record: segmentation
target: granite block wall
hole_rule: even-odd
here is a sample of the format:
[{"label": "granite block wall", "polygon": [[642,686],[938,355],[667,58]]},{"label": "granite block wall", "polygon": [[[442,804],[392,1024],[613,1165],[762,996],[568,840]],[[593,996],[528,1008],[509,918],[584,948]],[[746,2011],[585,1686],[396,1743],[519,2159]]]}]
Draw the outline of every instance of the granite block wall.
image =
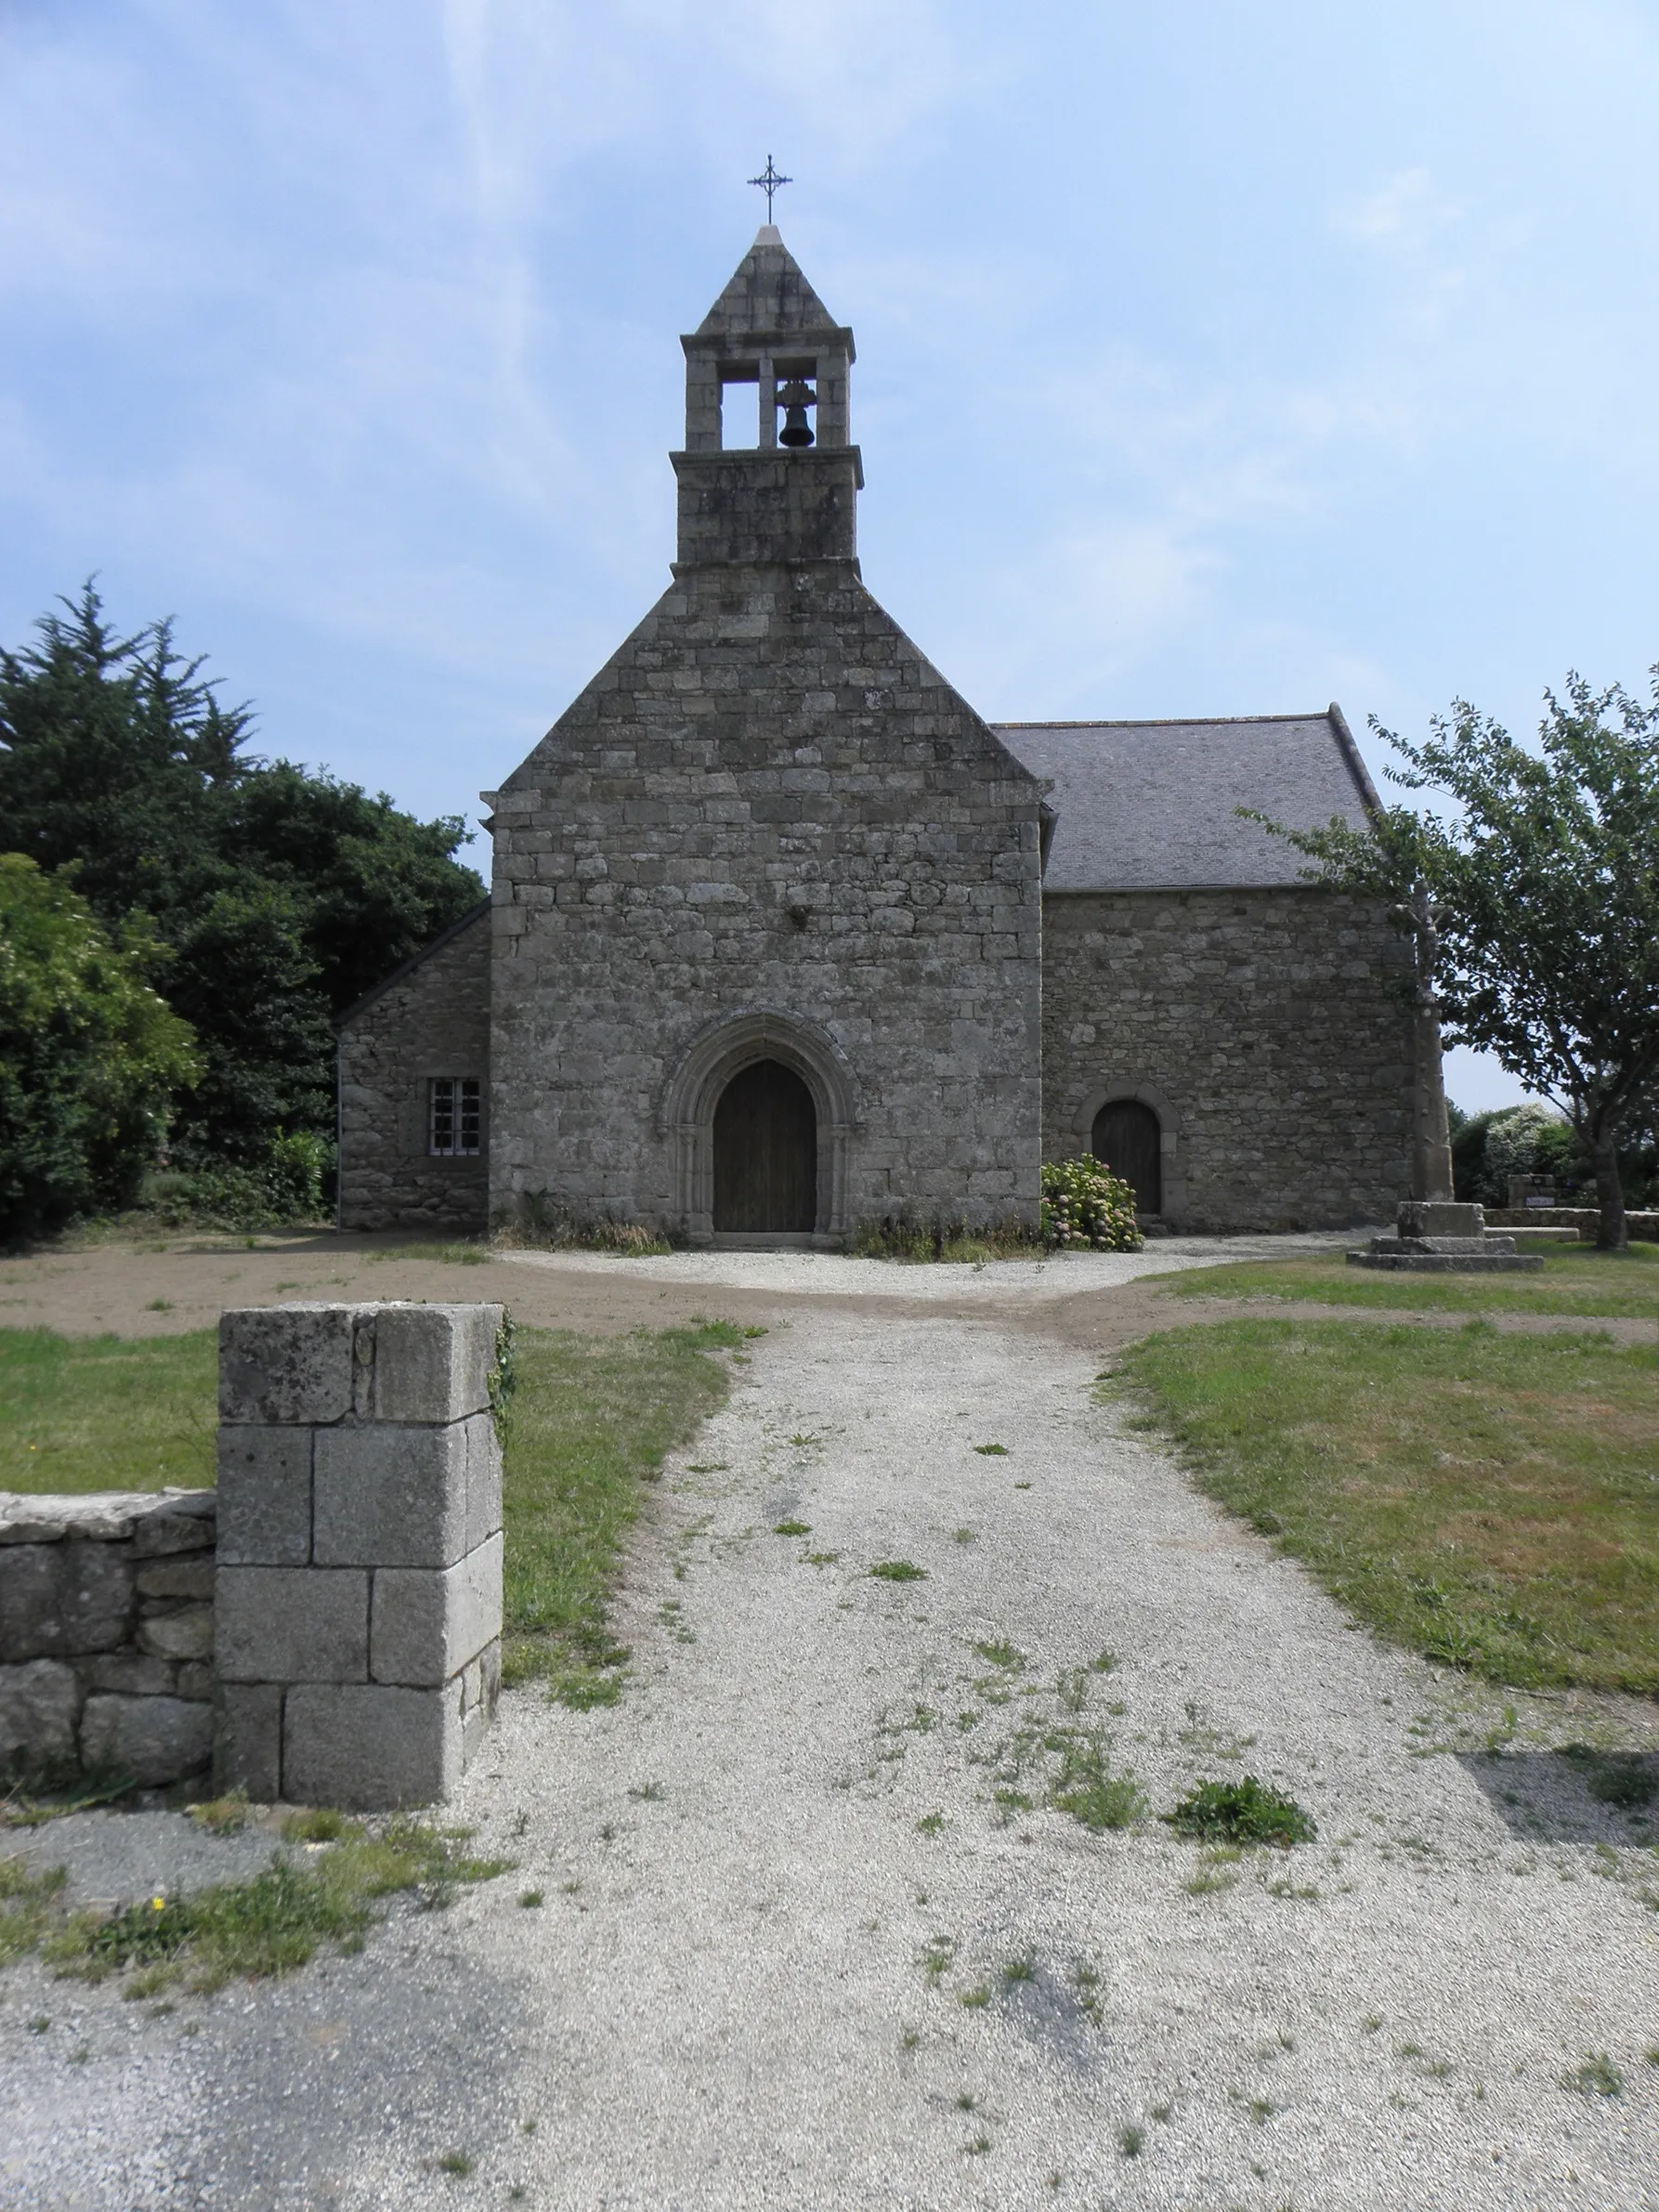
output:
[{"label": "granite block wall", "polygon": [[640,1220],[679,1235],[698,1233],[687,1137],[665,1104],[694,1044],[728,1023],[778,1018],[841,1070],[849,1105],[833,1219],[820,1207],[819,1230],[841,1237],[862,1218],[897,1213],[1036,1220],[1040,1129],[1041,916],[1039,786],[867,593],[851,561],[683,569],[653,612],[495,797],[491,1214],[509,1217],[534,1195],[576,1218]]},{"label": "granite block wall", "polygon": [[220,1323],[219,1539],[215,1648],[219,1682],[217,1760],[221,1782],[264,1802],[281,1799],[365,1810],[430,1802],[449,1795],[486,1733],[499,1694],[502,1616],[502,1467],[489,1391],[503,1312],[498,1305],[307,1304],[226,1312]]},{"label": "granite block wall", "polygon": [[208,1776],[214,1736],[214,1597],[216,1501],[213,1491],[170,1489],[161,1492],[55,1496],[0,1495],[0,1774],[55,1783],[121,1776],[150,1788]]},{"label": "granite block wall", "polygon": [[[339,1039],[339,1220],[342,1229],[373,1230],[395,1226],[428,1226],[441,1232],[473,1234],[485,1228],[488,1211],[490,934],[488,907],[479,908],[345,1018]],[[428,1087],[433,1078],[477,1078],[483,1085],[484,1148],[477,1157],[432,1157],[429,1151]]]},{"label": "granite block wall", "polygon": [[1403,942],[1377,909],[1313,887],[1065,894],[1045,900],[1044,1049],[1046,1158],[1087,1151],[1094,1115],[1109,1096],[1139,1096],[1155,1107],[1164,1127],[1164,1217],[1170,1226],[1195,1232],[1319,1228],[1390,1220],[1408,1188],[1412,1055],[1409,1007],[1397,988],[1408,961]]}]

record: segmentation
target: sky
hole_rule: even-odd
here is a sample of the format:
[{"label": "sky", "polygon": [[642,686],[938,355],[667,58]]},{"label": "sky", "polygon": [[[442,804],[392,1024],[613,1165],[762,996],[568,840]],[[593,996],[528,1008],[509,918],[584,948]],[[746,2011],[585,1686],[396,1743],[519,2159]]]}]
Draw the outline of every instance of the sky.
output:
[{"label": "sky", "polygon": [[[1592,0],[1399,0],[1384,10],[1303,0],[1109,0],[1015,10],[986,0],[0,0],[0,643],[94,572],[118,623],[175,616],[180,643],[258,710],[258,750],[327,767],[423,813],[481,814],[477,792],[502,780],[668,582],[686,332],[715,299],[765,211],[747,181],[772,152],[790,177],[776,219],[822,299],[857,333],[853,428],[865,455],[859,550],[869,587],[943,671],[990,720],[1274,713],[1341,702],[1379,777],[1389,755],[1366,718],[1414,736],[1459,696],[1526,732],[1569,669],[1640,690],[1659,652],[1652,518],[1659,510],[1659,7]],[[1500,1068],[1454,1054],[1448,1087],[1466,1108],[1522,1095]]]}]

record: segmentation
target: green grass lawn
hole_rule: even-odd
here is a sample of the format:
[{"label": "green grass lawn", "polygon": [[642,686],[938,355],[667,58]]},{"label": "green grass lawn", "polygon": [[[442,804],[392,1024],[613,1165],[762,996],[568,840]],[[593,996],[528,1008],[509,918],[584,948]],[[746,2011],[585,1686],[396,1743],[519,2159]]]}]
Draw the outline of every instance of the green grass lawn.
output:
[{"label": "green grass lawn", "polygon": [[0,1489],[40,1493],[207,1486],[215,1480],[217,1337],[214,1330],[136,1340],[63,1337],[44,1329],[0,1329]]},{"label": "green grass lawn", "polygon": [[[523,1329],[516,1333],[516,1388],[504,1419],[507,1665],[511,1678],[542,1677],[570,1703],[606,1702],[618,1694],[618,1655],[606,1627],[606,1607],[620,1566],[622,1543],[666,1452],[686,1440],[725,1397],[728,1378],[710,1351],[739,1343],[743,1332],[728,1322],[609,1339]],[[216,1331],[136,1340],[64,1338],[45,1330],[0,1330],[0,1488],[41,1493],[207,1486],[214,1480],[216,1408]]]},{"label": "green grass lawn", "polygon": [[577,1708],[613,1701],[620,1691],[620,1652],[607,1628],[606,1607],[620,1568],[622,1545],[637,1514],[645,1484],[656,1480],[665,1453],[688,1440],[726,1394],[727,1374],[708,1354],[740,1342],[743,1332],[730,1323],[717,1323],[607,1339],[521,1329],[516,1338],[516,1383],[504,1421],[506,1678],[545,1678],[555,1695]]},{"label": "green grass lawn", "polygon": [[1367,1306],[1497,1313],[1560,1313],[1599,1317],[1652,1318],[1659,1339],[1659,1245],[1633,1245],[1625,1254],[1601,1254],[1590,1247],[1545,1250],[1542,1271],[1510,1275],[1420,1275],[1353,1268],[1341,1257],[1313,1256],[1266,1262],[1251,1261],[1188,1271],[1160,1280],[1178,1296],[1274,1297]]},{"label": "green grass lawn", "polygon": [[1383,1636],[1415,1650],[1517,1686],[1579,1684],[1659,1695],[1659,1351],[1616,1346],[1597,1335],[1504,1336],[1476,1321],[1462,1330],[1253,1317],[1169,1331],[1132,1346],[1103,1388],[1136,1394],[1150,1407],[1144,1424],[1170,1434],[1209,1494],[1309,1564],[1327,1589]]}]

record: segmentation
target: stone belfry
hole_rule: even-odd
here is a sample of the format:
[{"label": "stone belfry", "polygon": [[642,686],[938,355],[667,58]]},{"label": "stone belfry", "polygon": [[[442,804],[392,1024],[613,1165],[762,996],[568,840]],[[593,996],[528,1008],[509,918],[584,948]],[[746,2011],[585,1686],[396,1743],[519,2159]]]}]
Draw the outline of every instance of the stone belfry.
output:
[{"label": "stone belfry", "polygon": [[726,1237],[840,1245],[870,1221],[1035,1221],[1040,1123],[1040,787],[864,588],[855,548],[860,453],[849,441],[848,377],[855,349],[768,223],[685,348],[687,435],[676,453],[677,543],[670,588],[495,795],[488,1146],[491,1218],[639,1224],[698,1244]]},{"label": "stone belfry", "polygon": [[767,223],[698,331],[682,338],[686,360],[686,449],[671,456],[678,482],[678,566],[852,560],[856,557],[856,494],[862,485],[861,455],[849,438],[849,372],[855,354],[852,330],[835,324],[773,226]]}]

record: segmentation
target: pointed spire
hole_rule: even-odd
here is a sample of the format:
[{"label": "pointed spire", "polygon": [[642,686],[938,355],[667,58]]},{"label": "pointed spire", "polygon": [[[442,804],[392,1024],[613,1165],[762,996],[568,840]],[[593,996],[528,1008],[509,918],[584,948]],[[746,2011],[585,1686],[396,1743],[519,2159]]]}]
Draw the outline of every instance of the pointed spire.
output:
[{"label": "pointed spire", "polygon": [[770,223],[762,225],[750,250],[695,334],[699,340],[748,338],[759,333],[797,335],[832,334],[840,329],[783,242],[779,230]]}]

